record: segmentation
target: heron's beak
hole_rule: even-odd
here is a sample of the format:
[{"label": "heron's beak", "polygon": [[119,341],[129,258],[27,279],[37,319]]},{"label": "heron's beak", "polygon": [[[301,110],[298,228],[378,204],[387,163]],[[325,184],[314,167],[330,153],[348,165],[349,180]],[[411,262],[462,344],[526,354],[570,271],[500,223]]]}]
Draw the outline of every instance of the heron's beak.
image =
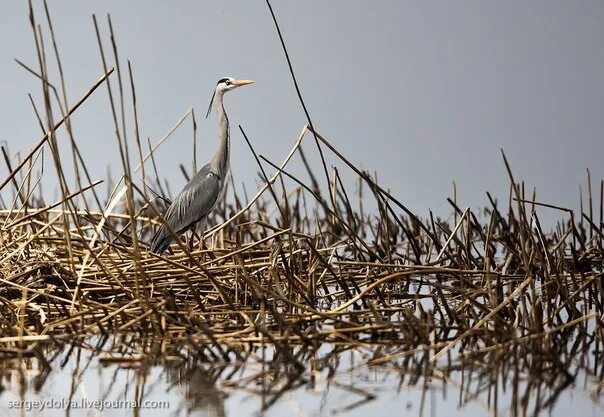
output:
[{"label": "heron's beak", "polygon": [[231,83],[237,87],[245,86],[246,85],[252,84],[255,82],[252,80],[236,80]]}]

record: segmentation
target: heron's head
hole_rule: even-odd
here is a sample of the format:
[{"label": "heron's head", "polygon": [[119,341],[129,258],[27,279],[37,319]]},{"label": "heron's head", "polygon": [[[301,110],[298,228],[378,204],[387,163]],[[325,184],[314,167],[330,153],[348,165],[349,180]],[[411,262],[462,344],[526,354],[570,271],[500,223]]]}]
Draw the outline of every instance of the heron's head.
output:
[{"label": "heron's head", "polygon": [[216,92],[222,91],[223,92],[229,91],[242,86],[249,85],[255,82],[251,80],[241,80],[235,79],[231,77],[224,77],[219,80],[216,86]]},{"label": "heron's head", "polygon": [[246,80],[236,79],[232,77],[222,77],[218,82],[215,88],[214,93],[210,102],[207,113],[206,118],[208,117],[211,111],[212,105],[214,98],[217,94],[221,95],[228,91],[230,91],[239,87],[255,83],[251,80]]}]

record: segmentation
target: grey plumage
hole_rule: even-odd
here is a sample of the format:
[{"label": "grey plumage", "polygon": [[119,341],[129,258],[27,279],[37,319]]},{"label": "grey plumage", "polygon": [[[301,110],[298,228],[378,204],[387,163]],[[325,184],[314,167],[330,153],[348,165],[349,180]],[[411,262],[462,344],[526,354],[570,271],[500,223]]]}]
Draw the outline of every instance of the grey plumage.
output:
[{"label": "grey plumage", "polygon": [[172,233],[179,234],[184,232],[191,228],[197,223],[205,219],[217,202],[221,189],[221,182],[218,173],[212,172],[210,168],[210,164],[205,164],[196,174],[183,189],[174,200],[164,215],[164,219],[165,223],[160,226],[156,232],[151,243],[151,251],[158,253],[163,253],[169,246],[173,237]]},{"label": "grey plumage", "polygon": [[219,146],[212,160],[198,171],[174,200],[164,215],[164,223],[158,229],[153,237],[150,246],[151,251],[158,253],[164,252],[169,246],[174,236],[193,228],[198,222],[203,221],[215,206],[224,188],[225,182],[229,167],[229,125],[227,116],[223,106],[223,97],[224,93],[241,86],[253,83],[249,80],[236,80],[230,77],[226,77],[219,80],[212,97],[208,111],[209,116],[213,102],[215,104],[219,125]]}]

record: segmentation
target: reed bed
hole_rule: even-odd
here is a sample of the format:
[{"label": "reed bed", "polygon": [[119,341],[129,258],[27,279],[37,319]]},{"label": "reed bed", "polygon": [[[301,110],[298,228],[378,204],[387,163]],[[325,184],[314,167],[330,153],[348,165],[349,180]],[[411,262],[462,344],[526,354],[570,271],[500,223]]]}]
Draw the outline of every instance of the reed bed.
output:
[{"label": "reed bed", "polygon": [[[315,371],[327,368],[334,355],[343,351],[362,352],[365,365],[389,367],[413,384],[420,378],[447,381],[450,373],[471,369],[477,379],[461,382],[465,395],[482,391],[489,380],[496,404],[497,383],[514,386],[520,409],[536,399],[540,407],[551,405],[561,390],[574,383],[579,371],[588,375],[595,397],[604,386],[603,331],[604,274],[603,269],[603,182],[599,182],[599,198],[593,197],[590,177],[586,206],[576,211],[535,201],[515,178],[503,154],[511,190],[502,206],[489,193],[490,206],[476,212],[449,198],[453,214],[447,219],[416,216],[366,172],[360,170],[312,126],[311,117],[282,161],[273,162],[256,153],[244,130],[240,128],[258,165],[262,186],[254,197],[237,195],[233,188],[209,221],[210,229],[182,237],[164,256],[150,253],[146,247],[168,201],[161,187],[153,159],[154,151],[194,112],[188,111],[170,132],[147,151],[139,138],[134,83],[130,63],[122,69],[110,19],[111,52],[107,53],[95,18],[104,72],[76,104],[67,105],[62,74],[58,89],[47,79],[46,45],[56,45],[48,8],[45,14],[52,42],[44,41],[32,9],[31,20],[40,62],[38,71],[20,63],[43,81],[44,111],[35,110],[44,132],[36,147],[17,159],[4,152],[9,174],[3,181],[0,244],[0,356],[8,361],[44,358],[59,347],[113,341],[102,361],[155,364],[178,360],[190,367],[194,363],[240,366],[251,358],[271,368],[234,383],[232,373],[224,384],[243,387],[261,378],[266,407],[292,386],[312,380]],[[112,193],[104,200],[89,174],[69,125],[77,110],[98,88],[108,88],[123,171],[119,182],[108,186]],[[52,204],[35,194],[40,184],[34,175],[44,149],[49,153],[60,182],[61,198]],[[561,220],[549,231],[542,230],[538,213],[542,210],[557,210]],[[126,113],[134,110],[137,132],[126,134]],[[358,179],[352,192],[340,175],[344,168]],[[293,158],[300,158],[307,170],[300,174],[289,170]],[[73,163],[69,168],[59,150],[70,143]],[[308,147],[317,152],[318,168],[308,164]],[[75,186],[65,179],[70,168],[76,175]],[[280,384],[267,384],[268,371],[272,379],[286,381]],[[111,54],[116,69],[108,65]]]}]

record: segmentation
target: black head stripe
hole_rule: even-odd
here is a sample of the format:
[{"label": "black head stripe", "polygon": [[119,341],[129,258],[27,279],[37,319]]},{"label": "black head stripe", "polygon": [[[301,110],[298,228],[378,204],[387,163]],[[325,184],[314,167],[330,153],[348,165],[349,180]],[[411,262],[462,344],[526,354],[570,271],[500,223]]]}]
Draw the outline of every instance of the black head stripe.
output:
[{"label": "black head stripe", "polygon": [[230,80],[229,78],[221,78],[218,82],[217,84],[226,83],[227,81],[231,81]]}]

